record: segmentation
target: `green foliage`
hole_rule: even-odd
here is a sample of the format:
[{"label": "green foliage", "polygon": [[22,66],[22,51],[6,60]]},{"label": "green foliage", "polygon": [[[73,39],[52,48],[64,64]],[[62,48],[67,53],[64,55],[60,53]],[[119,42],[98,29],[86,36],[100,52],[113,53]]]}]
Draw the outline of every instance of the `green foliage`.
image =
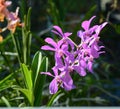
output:
[{"label": "green foliage", "polygon": [[55,94],[53,95],[47,105],[47,107],[49,107],[53,105],[54,100],[58,97],[61,92],[61,90],[60,90]]},{"label": "green foliage", "polygon": [[[36,80],[36,84],[34,86],[34,94],[35,98],[34,102],[34,106],[40,106],[41,104],[42,97],[43,87],[45,83],[46,76],[44,75],[40,75],[40,74],[36,77],[37,79]],[[48,59],[46,57],[42,57],[44,58],[42,59],[40,67],[38,71],[41,72],[43,71],[46,72],[48,68]],[[34,73],[34,72],[33,71],[33,73]]]},{"label": "green foliage", "polygon": [[24,78],[26,86],[27,89],[32,90],[33,88],[32,80],[31,75],[31,71],[29,70],[28,69],[26,65],[25,64],[21,64],[21,66]]},{"label": "green foliage", "polygon": [[12,76],[13,78],[13,73],[9,75],[0,81],[0,92],[6,89],[11,87],[13,82],[14,81],[11,81]]},{"label": "green foliage", "polygon": [[52,1],[54,0],[48,0],[48,3],[50,7],[49,10],[48,10],[50,15],[51,15],[53,22],[54,25],[57,25],[62,26],[61,22],[60,15],[58,8],[56,6],[55,2]]},{"label": "green foliage", "polygon": [[31,27],[30,22],[31,8],[29,8],[27,16],[24,16],[24,27],[22,29],[22,34],[23,48],[23,53],[22,51],[23,55],[23,59],[22,62],[26,64],[29,64],[30,59],[30,55],[31,41],[32,35],[30,31],[30,25]]},{"label": "green foliage", "polygon": [[[51,25],[58,25],[64,30],[69,32],[73,32],[72,36],[70,36],[72,40],[78,43],[80,42],[76,36],[76,32],[82,28],[80,26],[83,20],[88,20],[92,15],[97,15],[95,22],[99,23],[111,18],[105,18],[108,16],[107,13],[108,10],[105,12],[100,13],[98,7],[95,0],[91,0],[91,3],[87,0],[81,1],[83,0],[75,0],[77,1],[69,0],[68,1],[62,0],[46,0],[42,1],[36,0],[19,0],[18,4],[20,4],[21,19],[24,24],[24,27],[17,28],[14,34],[6,32],[7,33],[0,33],[3,37],[3,41],[0,44],[0,107],[5,106],[9,107],[13,107],[20,106],[18,107],[29,106],[40,106],[45,105],[49,107],[52,106],[99,106],[120,105],[120,100],[119,91],[120,89],[119,84],[115,81],[119,81],[120,73],[120,55],[119,57],[120,51],[120,24],[115,24],[111,21],[107,21],[110,23],[108,25],[100,35],[101,39],[105,46],[106,53],[99,58],[99,59],[95,61],[93,69],[94,69],[94,73],[90,75],[89,71],[87,76],[83,78],[77,75],[73,76],[74,81],[77,88],[73,90],[68,92],[61,89],[54,95],[49,95],[48,90],[48,86],[51,80],[52,79],[43,75],[39,73],[48,71],[48,59],[50,60],[49,64],[49,68],[52,68],[54,64],[53,53],[48,52],[39,51],[41,46],[45,44],[44,39],[49,36],[54,38],[57,41],[59,37],[53,36],[50,31],[51,29]],[[0,23],[0,30],[2,27],[4,23]],[[29,8],[28,5],[34,6],[34,8]],[[12,3],[16,6],[17,1]],[[35,18],[33,20],[31,23],[31,18]]]},{"label": "green foliage", "polygon": [[7,107],[11,107],[11,106],[8,100],[3,96],[2,98],[1,96],[2,101],[6,104]]},{"label": "green foliage", "polygon": [[33,73],[32,74],[32,79],[34,86],[36,83],[36,82],[38,75],[40,72],[40,70],[39,72],[41,65],[40,67],[42,60],[42,56],[41,52],[38,51],[38,53],[37,51],[33,59],[31,67]]},{"label": "green foliage", "polygon": [[22,64],[21,63],[21,67],[23,74],[23,79],[25,83],[25,86],[27,86],[22,88],[18,87],[13,88],[20,91],[25,95],[25,97],[28,99],[30,107],[31,106],[40,106],[42,97],[43,88],[45,80],[45,75],[40,75],[40,72],[43,71],[47,71],[48,65],[48,59],[46,57],[42,57],[42,54],[39,52],[37,52],[34,57],[32,63],[30,71],[27,66],[28,65]]}]

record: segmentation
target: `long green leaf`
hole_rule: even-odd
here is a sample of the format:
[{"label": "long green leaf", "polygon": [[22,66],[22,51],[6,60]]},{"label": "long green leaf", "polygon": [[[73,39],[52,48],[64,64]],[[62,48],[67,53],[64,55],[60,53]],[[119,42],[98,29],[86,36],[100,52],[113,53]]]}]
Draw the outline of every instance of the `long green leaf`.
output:
[{"label": "long green leaf", "polygon": [[5,103],[7,107],[11,107],[11,106],[8,100],[3,96],[1,98],[4,103]]},{"label": "long green leaf", "polygon": [[42,55],[41,52],[38,51],[38,53],[37,51],[33,59],[31,67],[32,71],[32,77],[33,85],[35,85],[37,77],[38,77],[39,72],[41,64],[42,59]]},{"label": "long green leaf", "polygon": [[22,29],[22,39],[23,43],[22,41],[23,45],[23,50],[22,48],[23,52],[23,62],[28,65],[29,65],[30,59],[30,51],[31,43],[32,33],[30,31],[30,26],[31,26],[30,22],[31,8],[29,8],[27,15],[24,16],[24,27]]},{"label": "long green leaf", "polygon": [[[34,106],[40,106],[41,104],[42,97],[43,87],[45,82],[46,76],[44,75],[39,74],[37,78],[34,90],[35,101],[34,102]],[[43,71],[47,71],[48,67],[48,58],[44,57],[41,63],[41,65],[39,71],[39,72]]]},{"label": "long green leaf", "polygon": [[32,90],[33,88],[32,79],[31,75],[31,71],[29,70],[28,69],[26,65],[25,64],[21,64],[21,65],[23,72],[25,82],[26,86],[26,88]]}]

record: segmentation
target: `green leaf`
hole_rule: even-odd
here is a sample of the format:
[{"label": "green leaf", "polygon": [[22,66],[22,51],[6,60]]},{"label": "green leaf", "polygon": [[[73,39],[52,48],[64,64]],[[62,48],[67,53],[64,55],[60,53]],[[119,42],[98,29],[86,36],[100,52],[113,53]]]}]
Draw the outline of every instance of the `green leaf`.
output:
[{"label": "green leaf", "polygon": [[5,103],[7,107],[11,107],[11,106],[8,100],[3,96],[1,98],[4,103]]},{"label": "green leaf", "polygon": [[18,88],[13,88],[20,91],[25,95],[25,96],[28,100],[31,106],[33,106],[33,94],[32,90],[28,89]]},{"label": "green leaf", "polygon": [[26,86],[26,88],[32,90],[33,88],[32,80],[31,75],[31,71],[29,70],[28,69],[26,65],[25,64],[21,64],[21,65],[23,72],[25,82]]},{"label": "green leaf", "polygon": [[3,45],[7,44],[10,39],[12,38],[10,34],[5,38],[4,39],[0,44],[0,46]]},{"label": "green leaf", "polygon": [[[27,1],[25,0],[21,0],[20,5],[21,16],[24,16],[26,13],[27,15]],[[22,18],[23,18],[24,17],[22,17]]]},{"label": "green leaf", "polygon": [[27,19],[25,20],[27,20],[26,24],[27,22],[26,26],[27,24],[27,29],[30,30],[31,24],[31,18],[30,20],[31,16],[31,10],[33,9],[29,8],[27,15]]},{"label": "green leaf", "polygon": [[[46,76],[44,75],[39,74],[37,77],[36,82],[34,89],[34,95],[35,97],[34,106],[40,106],[41,104],[42,97],[43,87],[45,82]],[[48,58],[44,57],[42,60],[41,65],[39,71],[40,72],[46,72],[48,68]]]},{"label": "green leaf", "polygon": [[35,85],[39,72],[41,64],[42,59],[42,55],[41,52],[38,51],[38,53],[37,51],[33,59],[31,67],[32,71],[32,77],[33,85]]},{"label": "green leaf", "polygon": [[2,91],[12,86],[12,81],[9,79],[14,75],[12,74],[9,75],[2,80],[0,82],[0,91]]},{"label": "green leaf", "polygon": [[29,8],[27,15],[24,16],[24,27],[22,29],[22,36],[23,50],[22,48],[23,54],[23,62],[28,65],[29,65],[30,61],[30,53],[31,43],[32,33],[30,31],[30,26],[31,26],[30,22],[31,8]]},{"label": "green leaf", "polygon": [[60,16],[60,13],[56,5],[53,1],[54,0],[48,0],[48,3],[50,7],[49,10],[50,10],[49,13],[51,16],[53,20],[53,24],[56,25],[60,25],[58,26],[62,27]]}]

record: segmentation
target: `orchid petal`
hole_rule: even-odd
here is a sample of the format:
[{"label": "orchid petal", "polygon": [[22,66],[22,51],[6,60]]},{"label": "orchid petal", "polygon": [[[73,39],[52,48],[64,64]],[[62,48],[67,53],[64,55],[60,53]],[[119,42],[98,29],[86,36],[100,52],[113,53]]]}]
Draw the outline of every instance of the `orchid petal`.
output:
[{"label": "orchid petal", "polygon": [[39,74],[44,74],[49,76],[54,77],[50,72],[42,72]]},{"label": "orchid petal", "polygon": [[93,64],[90,60],[88,63],[87,69],[91,72],[93,72],[92,66]]},{"label": "orchid petal", "polygon": [[86,76],[86,72],[84,68],[81,68],[81,72],[80,75],[82,76]]},{"label": "orchid petal", "polygon": [[86,64],[85,60],[81,59],[80,62],[81,67],[86,68]]},{"label": "orchid petal", "polygon": [[55,61],[56,61],[55,66],[60,69],[65,66],[63,64],[63,63],[61,58],[57,57],[56,56]]},{"label": "orchid petal", "polygon": [[75,71],[81,76],[85,76],[86,74],[85,69],[80,66],[74,66]]},{"label": "orchid petal", "polygon": [[49,44],[50,44],[55,47],[57,47],[57,45],[55,41],[51,38],[46,38],[45,41],[46,42]]},{"label": "orchid petal", "polygon": [[61,49],[64,51],[67,51],[68,50],[68,46],[69,45],[66,44],[62,45]]},{"label": "orchid petal", "polygon": [[63,40],[61,40],[56,43],[58,44],[57,47],[59,47],[63,44]]},{"label": "orchid petal", "polygon": [[54,73],[55,76],[58,76],[58,70],[56,66],[55,65],[52,69]]},{"label": "orchid petal", "polygon": [[67,33],[64,33],[64,37],[67,37],[73,34],[69,32],[65,32]]},{"label": "orchid petal", "polygon": [[61,37],[62,37],[61,34],[60,34],[56,31],[55,30],[51,30],[51,32],[53,32],[55,34],[60,36]]},{"label": "orchid petal", "polygon": [[95,50],[95,49],[92,45],[91,49],[91,53],[94,58],[98,58],[99,56],[99,54],[97,50]]},{"label": "orchid petal", "polygon": [[5,4],[7,6],[9,6],[13,3],[10,1],[6,1]]},{"label": "orchid petal", "polygon": [[53,27],[61,36],[62,38],[64,35],[61,28],[58,26],[53,26]]},{"label": "orchid petal", "polygon": [[54,94],[58,91],[58,87],[56,79],[53,79],[50,84],[49,87],[50,94]]},{"label": "orchid petal", "polygon": [[45,45],[41,47],[42,50],[46,50],[55,51],[55,49],[47,45]]},{"label": "orchid petal", "polygon": [[90,18],[90,20],[85,20],[87,21],[82,22],[82,27],[84,30],[88,30],[90,26],[91,21],[97,16],[92,16],[94,17]]},{"label": "orchid petal", "polygon": [[105,51],[100,51],[97,53],[101,54],[106,52]]},{"label": "orchid petal", "polygon": [[84,41],[83,34],[83,30],[82,32],[81,30],[77,32],[77,36],[81,38],[82,41]]},{"label": "orchid petal", "polygon": [[63,88],[66,90],[70,90],[75,88],[74,84],[73,86],[73,81],[69,73],[67,73],[69,72],[65,73],[64,77],[60,79],[63,81]]},{"label": "orchid petal", "polygon": [[106,24],[107,24],[109,23],[105,22],[99,26],[98,27],[95,31],[98,36],[100,32]]}]

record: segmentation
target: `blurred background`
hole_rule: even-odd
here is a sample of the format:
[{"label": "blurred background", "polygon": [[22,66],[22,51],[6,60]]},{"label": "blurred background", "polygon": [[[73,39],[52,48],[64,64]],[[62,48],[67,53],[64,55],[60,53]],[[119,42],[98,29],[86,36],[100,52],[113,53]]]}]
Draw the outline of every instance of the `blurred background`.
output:
[{"label": "blurred background", "polygon": [[[23,15],[26,14],[29,7],[32,7],[31,22],[32,41],[31,52],[31,58],[32,58],[36,51],[40,50],[40,47],[45,44],[44,39],[47,37],[51,37],[57,40],[57,37],[53,35],[50,31],[51,30],[53,25],[59,25],[63,30],[64,31],[68,31],[73,33],[71,39],[78,43],[80,42],[77,42],[77,31],[81,29],[81,22],[90,18],[94,15],[97,17],[93,20],[92,25],[95,24],[100,24],[103,22],[107,21],[108,25],[101,31],[100,35],[102,44],[105,46],[105,51],[106,53],[101,55],[99,59],[95,60],[93,68],[94,69],[94,73],[92,74],[88,72],[88,74],[86,77],[82,78],[77,75],[73,77],[75,84],[77,88],[71,91],[62,93],[63,94],[59,95],[54,104],[54,106],[120,106],[120,0],[27,0],[23,3],[24,0],[13,0],[13,5],[9,8],[14,11],[17,6],[20,6],[20,15],[21,19],[23,19]],[[0,61],[1,68],[0,71],[0,79],[1,79],[7,75],[9,71],[9,69],[7,69],[7,63],[5,63],[3,58],[1,56]],[[43,97],[43,105],[45,105],[49,99],[50,97],[48,89],[49,82],[51,81],[51,78],[47,77],[47,82],[44,88]],[[53,54],[52,54],[48,52],[42,51],[44,55],[46,55],[49,59],[49,72],[54,63],[53,58]],[[11,40],[9,40],[4,48],[7,51],[13,51],[13,45],[11,45]],[[10,64],[14,65],[16,63],[15,58],[8,57],[8,60],[12,60]],[[6,92],[1,92],[0,96],[5,93]],[[5,39],[8,36],[4,36]]]}]

